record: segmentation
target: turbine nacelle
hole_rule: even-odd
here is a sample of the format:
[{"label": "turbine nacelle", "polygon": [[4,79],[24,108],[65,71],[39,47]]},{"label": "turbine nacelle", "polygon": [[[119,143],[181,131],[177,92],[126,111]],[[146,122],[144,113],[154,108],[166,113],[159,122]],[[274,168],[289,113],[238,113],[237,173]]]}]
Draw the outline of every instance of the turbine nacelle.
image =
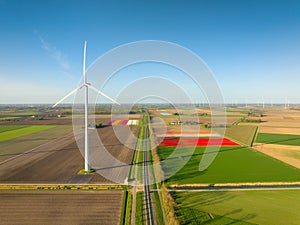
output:
[{"label": "turbine nacelle", "polygon": [[53,108],[55,107],[69,97],[74,94],[82,88],[84,87],[89,88],[90,88],[97,93],[101,95],[109,100],[114,103],[120,105],[120,103],[119,103],[95,87],[91,85],[92,84],[87,82],[86,69],[86,42],[85,40],[84,47],[84,52],[83,69],[83,84],[76,88],[72,91],[69,93],[55,104],[51,107]]}]

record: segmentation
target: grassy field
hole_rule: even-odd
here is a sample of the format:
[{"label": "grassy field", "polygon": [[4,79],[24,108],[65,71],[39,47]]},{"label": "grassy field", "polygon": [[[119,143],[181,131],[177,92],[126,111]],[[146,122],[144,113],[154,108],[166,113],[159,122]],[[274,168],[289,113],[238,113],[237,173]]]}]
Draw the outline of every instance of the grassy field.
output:
[{"label": "grassy field", "polygon": [[177,204],[176,212],[181,223],[182,224],[207,224],[211,225],[222,224],[242,224],[240,225],[253,224],[267,225],[274,224],[284,224],[295,225],[299,224],[300,218],[299,209],[300,211],[300,190],[251,190],[246,191],[241,191],[223,192],[219,191],[213,192],[177,192],[172,194]]},{"label": "grassy field", "polygon": [[32,115],[36,115],[40,114],[40,112],[33,110],[29,110],[25,111],[19,111],[11,113],[9,114],[12,115],[16,116],[23,115],[29,115],[27,116]]},{"label": "grassy field", "polygon": [[259,133],[256,140],[257,143],[261,143],[276,144],[287,145],[300,146],[300,135],[282,134],[261,133]]},{"label": "grassy field", "polygon": [[7,130],[5,131],[0,133],[0,142],[10,140],[15,138],[20,137],[34,133],[42,131],[53,128],[56,126],[41,125],[39,126],[29,126],[23,127],[13,126],[12,130],[9,130],[8,126],[3,128]]},{"label": "grassy field", "polygon": [[257,126],[238,125],[233,125],[233,126],[226,128],[225,136],[229,137],[231,139],[238,141],[238,142],[247,146],[251,146],[256,133],[257,127]]},{"label": "grassy field", "polygon": [[[204,183],[208,184],[223,183],[257,182],[273,182],[296,181],[300,181],[300,170],[293,167],[256,151],[245,147],[222,147],[214,161],[207,170],[200,172],[198,169],[201,158],[204,153],[205,147],[197,147],[193,155],[183,168],[173,176],[167,180],[167,184],[193,184]],[[189,157],[191,151],[191,147],[179,147],[174,157],[166,159],[172,152],[176,148],[172,147],[158,147],[158,153],[162,161],[163,159],[162,165],[165,175],[172,175],[173,172],[178,164],[187,157]]]},{"label": "grassy field", "polygon": [[16,126],[12,125],[11,127],[11,125],[7,126],[3,125],[5,126],[0,126],[0,133],[19,129],[22,128],[26,127],[24,126]]},{"label": "grassy field", "polygon": [[2,117],[1,119],[0,117],[0,121],[9,121],[18,119],[21,117]]}]

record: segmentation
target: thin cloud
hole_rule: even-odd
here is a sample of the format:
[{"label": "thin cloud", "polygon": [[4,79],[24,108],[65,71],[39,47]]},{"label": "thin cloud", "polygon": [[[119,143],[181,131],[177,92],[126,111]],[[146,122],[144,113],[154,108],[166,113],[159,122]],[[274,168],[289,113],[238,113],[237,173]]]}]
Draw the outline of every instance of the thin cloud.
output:
[{"label": "thin cloud", "polygon": [[54,46],[53,46],[47,42],[40,36],[39,35],[39,39],[41,43],[42,47],[49,55],[50,56],[61,66],[64,71],[69,71],[70,69],[70,64],[66,56],[59,50]]}]

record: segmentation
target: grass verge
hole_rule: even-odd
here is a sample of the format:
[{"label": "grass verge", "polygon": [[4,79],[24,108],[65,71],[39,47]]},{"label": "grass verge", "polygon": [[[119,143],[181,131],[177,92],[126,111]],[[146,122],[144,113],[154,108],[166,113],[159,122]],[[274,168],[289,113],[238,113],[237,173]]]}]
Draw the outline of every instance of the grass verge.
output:
[{"label": "grass verge", "polygon": [[132,193],[130,191],[126,190],[125,192],[124,190],[124,195],[122,203],[122,211],[120,221],[120,225],[130,225],[131,223],[131,217],[132,199]]},{"label": "grass verge", "polygon": [[162,209],[160,203],[159,195],[158,191],[154,191],[152,192],[153,194],[154,200],[156,208],[156,213],[157,221],[158,225],[164,225],[164,222]]},{"label": "grass verge", "polygon": [[81,169],[78,173],[79,174],[92,174],[96,172],[95,169],[91,168],[89,171],[85,171],[85,169]]},{"label": "grass verge", "polygon": [[143,192],[137,192],[136,195],[136,209],[135,224],[139,224],[140,225],[145,224],[143,209]]},{"label": "grass verge", "polygon": [[123,185],[99,185],[84,184],[80,185],[62,184],[61,185],[57,184],[7,184],[0,184],[0,190],[127,190],[129,186]]}]

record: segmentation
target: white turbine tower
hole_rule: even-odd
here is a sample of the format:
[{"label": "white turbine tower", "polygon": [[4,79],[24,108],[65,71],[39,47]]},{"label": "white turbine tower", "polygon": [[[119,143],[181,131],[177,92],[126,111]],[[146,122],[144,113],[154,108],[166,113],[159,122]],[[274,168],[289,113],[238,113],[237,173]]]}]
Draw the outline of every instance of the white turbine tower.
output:
[{"label": "white turbine tower", "polygon": [[55,107],[67,98],[72,95],[78,91],[82,88],[85,88],[85,127],[84,125],[85,131],[85,168],[84,168],[86,172],[90,171],[89,149],[89,145],[88,128],[88,89],[90,88],[94,91],[98,93],[111,101],[115,103],[120,105],[119,103],[102,92],[95,87],[91,85],[91,84],[87,82],[86,71],[86,41],[85,41],[84,45],[84,49],[83,68],[83,84],[82,84],[78,87],[72,91],[52,106],[53,108]]}]

